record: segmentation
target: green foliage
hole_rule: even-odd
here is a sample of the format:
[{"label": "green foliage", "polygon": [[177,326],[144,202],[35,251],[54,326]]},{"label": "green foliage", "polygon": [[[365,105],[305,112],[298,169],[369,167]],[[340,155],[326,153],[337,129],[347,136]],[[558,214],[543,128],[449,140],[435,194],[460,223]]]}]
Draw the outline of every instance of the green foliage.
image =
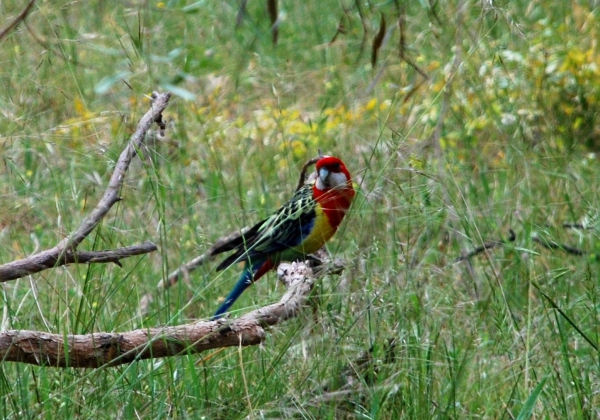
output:
[{"label": "green foliage", "polygon": [[[336,2],[278,2],[278,42],[274,45],[266,2],[249,2],[243,15],[238,1],[76,2],[38,0],[24,23],[2,40],[0,79],[0,264],[54,245],[77,226],[99,200],[119,154],[149,103],[145,96],[153,90],[172,90],[167,138],[150,140],[128,172],[121,200],[80,249],[109,249],[152,239],[161,251],[122,262],[124,266],[98,265],[58,268],[2,285],[2,330],[23,329],[69,334],[175,325],[210,316],[239,275],[234,268],[217,274],[209,263],[169,290],[156,292],[156,284],[167,273],[206,250],[218,237],[267,216],[292,194],[301,165],[319,149],[342,157],[354,175],[359,198],[328,250],[348,263],[342,278],[326,278],[317,286],[314,311],[270,330],[264,346],[145,362],[96,370],[57,369],[6,363],[0,366],[0,415],[5,418],[383,418],[596,418],[600,407],[597,344],[600,330],[598,292],[598,179],[600,87],[599,11],[594,2]],[[271,275],[246,292],[233,309],[240,312],[277,300],[282,292]],[[138,315],[139,298],[154,290],[157,296],[147,317]],[[0,6],[7,23],[21,11],[22,2],[8,1]],[[456,264],[459,255],[492,243],[484,252]],[[581,257],[554,243],[586,251]]]}]

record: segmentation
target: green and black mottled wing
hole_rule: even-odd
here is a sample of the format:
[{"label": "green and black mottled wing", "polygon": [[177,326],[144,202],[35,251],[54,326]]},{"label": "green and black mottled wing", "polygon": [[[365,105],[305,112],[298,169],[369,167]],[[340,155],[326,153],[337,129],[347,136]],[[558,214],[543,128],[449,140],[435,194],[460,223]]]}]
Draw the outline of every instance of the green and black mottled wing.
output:
[{"label": "green and black mottled wing", "polygon": [[298,245],[309,235],[314,225],[316,216],[316,202],[313,197],[312,184],[307,184],[296,192],[292,198],[275,213],[271,216],[255,225],[251,229],[214,250],[211,255],[234,250],[235,252],[218,265],[217,270],[222,270],[237,262],[246,261],[258,262]]}]

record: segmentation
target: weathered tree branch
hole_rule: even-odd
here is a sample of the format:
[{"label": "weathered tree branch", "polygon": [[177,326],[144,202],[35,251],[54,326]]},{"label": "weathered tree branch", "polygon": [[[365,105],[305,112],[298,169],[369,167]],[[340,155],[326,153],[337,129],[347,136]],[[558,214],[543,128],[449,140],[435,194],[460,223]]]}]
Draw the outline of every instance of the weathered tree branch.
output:
[{"label": "weathered tree branch", "polygon": [[84,335],[64,335],[33,331],[15,330],[0,333],[0,360],[56,367],[73,367],[96,368],[130,363],[137,360],[166,357],[200,352],[210,349],[226,347],[258,345],[266,338],[264,327],[271,326],[298,315],[306,301],[316,278],[335,271],[336,267],[330,268],[325,266],[314,274],[307,264],[303,263],[281,264],[277,274],[289,288],[279,302],[250,312],[235,320],[221,319],[213,321],[201,321],[184,325],[143,329],[120,333],[95,333]]},{"label": "weathered tree branch", "polygon": [[[28,258],[27,266],[23,269],[17,267],[11,272],[7,274],[18,278],[23,277],[33,272],[38,272],[55,267],[76,263],[82,264],[87,263],[114,263],[121,267],[120,260],[129,257],[146,254],[158,250],[157,246],[151,242],[144,242],[144,243],[112,250],[92,251],[72,251],[70,248],[61,254],[47,256],[39,254],[34,255]],[[1,281],[12,280],[9,278]]]},{"label": "weathered tree branch", "polygon": [[[571,255],[580,256],[593,256],[596,260],[600,259],[596,255],[590,252],[565,244],[543,238],[534,233],[531,237],[532,241],[540,245],[544,248],[551,250],[559,250]],[[516,234],[513,229],[509,229],[509,235],[507,239],[494,240],[487,242],[470,252],[464,252],[451,263],[453,264],[467,260],[497,246],[505,245],[516,240]],[[565,223],[561,226],[571,228],[572,224]],[[575,228],[586,228],[577,224]]]},{"label": "weathered tree branch", "polygon": [[63,257],[65,261],[61,261],[61,265],[75,263],[114,263],[121,267],[120,260],[126,258],[133,256],[141,255],[155,251],[159,248],[153,243],[148,241],[141,244],[134,245],[112,250],[92,251],[77,251],[73,253],[69,250],[65,253]]},{"label": "weathered tree branch", "polygon": [[587,252],[581,249],[564,244],[542,238],[536,235],[532,235],[532,241],[537,243],[547,249],[552,250],[561,250],[569,254],[579,256],[583,256],[587,255]]},{"label": "weathered tree branch", "polygon": [[306,174],[307,175],[308,168],[316,163],[321,157],[320,156],[311,159],[306,162],[305,163],[302,168],[301,171],[298,183],[296,189],[296,191],[303,187],[304,183],[305,184],[307,180]]},{"label": "weathered tree branch", "polygon": [[0,282],[4,282],[18,278],[67,263],[68,259],[67,254],[73,250],[86,238],[105,216],[114,204],[122,199],[119,195],[126,173],[133,158],[140,147],[148,131],[153,123],[157,122],[161,130],[164,130],[164,124],[162,120],[162,113],[168,104],[170,93],[159,94],[155,92],[152,96],[152,104],[151,108],[140,121],[135,132],[120,156],[117,162],[106,191],[98,204],[74,232],[55,246],[32,256],[5,264],[0,266]]},{"label": "weathered tree branch", "polygon": [[573,229],[590,230],[595,229],[595,226],[591,224],[583,223],[574,223],[566,222],[562,224],[562,227],[568,229]]},{"label": "weathered tree branch", "polygon": [[36,0],[30,0],[29,2],[21,12],[5,29],[0,32],[0,41],[5,38],[8,33],[12,30],[16,28],[20,23],[24,21],[32,8]]},{"label": "weathered tree branch", "polygon": [[514,242],[516,238],[516,235],[512,228],[509,231],[509,235],[507,239],[494,240],[489,242],[485,242],[482,246],[476,247],[473,251],[469,252],[464,252],[457,258],[453,262],[453,264],[469,259],[473,257],[497,246],[504,245],[507,243]]},{"label": "weathered tree branch", "polygon": [[158,124],[161,130],[164,130],[164,124],[162,120],[162,113],[167,106],[170,98],[170,93],[159,94],[155,92],[152,96],[152,101],[151,108],[142,118],[138,124],[137,128],[126,147],[122,152],[115,166],[115,169],[109,181],[107,189],[102,198],[94,210],[89,214],[76,231],[59,243],[58,247],[62,249],[69,247],[76,248],[99,223],[114,204],[122,199],[119,195],[119,191],[124,183],[125,175],[133,158],[142,145],[148,131],[154,122]]}]

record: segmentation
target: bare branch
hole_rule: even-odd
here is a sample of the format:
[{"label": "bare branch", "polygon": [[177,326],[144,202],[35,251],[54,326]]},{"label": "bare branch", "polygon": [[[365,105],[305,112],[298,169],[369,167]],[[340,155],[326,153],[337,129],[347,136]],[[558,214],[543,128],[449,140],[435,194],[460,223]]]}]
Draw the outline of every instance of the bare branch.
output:
[{"label": "bare branch", "polygon": [[464,253],[453,261],[453,264],[469,259],[485,251],[493,248],[500,245],[503,245],[510,242],[514,242],[516,238],[515,232],[511,229],[509,229],[509,237],[505,240],[494,240],[489,242],[485,242],[482,246],[476,247],[472,252]]},{"label": "bare branch", "polygon": [[146,254],[158,250],[157,246],[151,242],[144,242],[144,243],[127,247],[112,250],[92,251],[77,251],[67,250],[60,255],[46,256],[38,257],[42,254],[37,254],[29,257],[27,266],[17,266],[3,270],[2,275],[6,276],[7,280],[21,278],[33,272],[38,272],[55,267],[72,264],[97,263],[114,263],[119,266],[121,266],[120,260],[129,257]]},{"label": "bare branch", "polygon": [[348,20],[347,13],[348,12],[344,9],[345,14],[341,15],[340,21],[336,29],[335,33],[331,39],[328,45],[331,46],[336,40],[339,35],[339,34],[343,34],[347,33],[346,25],[344,20]]},{"label": "bare branch", "polygon": [[156,251],[159,248],[153,243],[148,241],[141,244],[139,244],[112,250],[94,251],[77,251],[73,254],[70,250],[64,255],[65,260],[64,264],[79,263],[114,263],[121,266],[120,261],[122,259],[134,256],[141,255]]},{"label": "bare branch", "polygon": [[136,130],[126,147],[120,155],[104,195],[98,204],[73,233],[54,247],[29,257],[8,263],[0,266],[0,283],[15,279],[53,267],[57,266],[59,262],[64,261],[68,249],[73,250],[86,238],[105,216],[114,204],[121,200],[119,193],[124,181],[126,172],[133,158],[136,154],[153,122],[158,122],[161,130],[165,127],[162,118],[162,113],[168,104],[170,93],[159,94],[154,92],[151,99],[153,99],[151,108],[140,121]]},{"label": "bare branch", "polygon": [[296,189],[296,191],[300,189],[306,182],[306,175],[309,167],[315,164],[321,157],[316,157],[307,161],[302,167],[298,183]]},{"label": "bare branch", "polygon": [[[282,264],[277,271],[289,288],[279,302],[250,312],[233,321],[224,318],[213,321],[201,321],[184,325],[143,329],[120,333],[96,333],[81,335],[50,334],[45,332],[12,330],[0,333],[0,360],[56,367],[68,367],[95,368],[120,365],[143,359],[158,358],[202,352],[209,349],[229,347],[257,345],[265,339],[264,327],[271,326],[298,315],[306,301],[316,278],[306,263]],[[321,270],[321,275],[328,273]]]},{"label": "bare branch", "polygon": [[551,250],[559,250],[563,251],[568,254],[579,256],[583,256],[587,255],[587,252],[578,248],[563,244],[553,241],[547,240],[536,235],[532,235],[532,241],[536,242],[545,248]]},{"label": "bare branch", "polygon": [[570,223],[566,222],[562,224],[562,227],[568,229],[573,229],[590,230],[595,229],[595,226],[589,224],[583,223]]},{"label": "bare branch", "polygon": [[133,158],[141,146],[152,123],[157,122],[162,131],[164,128],[164,123],[162,123],[162,113],[167,106],[170,98],[170,93],[159,94],[155,92],[152,96],[152,103],[151,108],[141,119],[135,132],[126,147],[122,152],[118,160],[104,195],[96,207],[82,223],[77,230],[58,244],[58,248],[65,249],[68,247],[76,248],[99,223],[114,204],[122,199],[119,195],[119,191],[123,184],[126,173]]},{"label": "bare branch", "polygon": [[21,22],[25,20],[36,0],[30,0],[29,2],[21,12],[5,29],[0,32],[0,41],[12,30],[18,26]]}]

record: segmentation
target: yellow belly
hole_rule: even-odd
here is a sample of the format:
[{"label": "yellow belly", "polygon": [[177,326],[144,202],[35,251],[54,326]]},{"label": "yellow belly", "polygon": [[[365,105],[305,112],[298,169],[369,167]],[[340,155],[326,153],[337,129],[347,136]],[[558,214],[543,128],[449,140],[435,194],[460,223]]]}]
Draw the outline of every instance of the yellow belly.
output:
[{"label": "yellow belly", "polygon": [[330,224],[320,205],[317,205],[315,210],[316,214],[315,224],[311,232],[304,240],[301,244],[293,248],[293,250],[302,254],[308,254],[316,252],[319,249],[334,235],[335,231]]}]

